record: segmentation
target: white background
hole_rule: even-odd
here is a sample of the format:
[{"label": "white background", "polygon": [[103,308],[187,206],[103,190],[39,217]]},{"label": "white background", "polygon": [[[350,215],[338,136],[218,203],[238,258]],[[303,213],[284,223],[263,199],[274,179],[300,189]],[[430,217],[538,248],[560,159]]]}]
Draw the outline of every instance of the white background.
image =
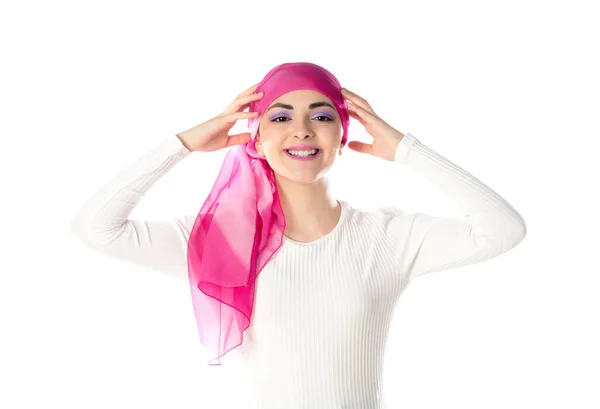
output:
[{"label": "white background", "polygon": [[[243,408],[242,395],[229,389],[238,373],[233,366],[210,367],[198,341],[187,283],[104,257],[69,236],[70,219],[88,197],[119,172],[163,140],[217,115],[241,92],[259,81],[273,66],[285,62],[310,61],[328,68],[344,86],[367,99],[380,117],[402,132],[408,132],[497,191],[525,217],[529,234],[514,250],[483,263],[424,276],[411,284],[398,303],[386,353],[384,391],[386,408],[600,408],[598,216],[599,62],[599,16],[591,1],[436,1],[335,3],[322,1],[150,2],[120,0],[97,2],[13,2],[0,7],[2,53],[1,74],[2,205],[0,408]],[[460,215],[460,210],[418,173],[347,149],[334,167],[336,195],[358,207],[391,205],[440,215]],[[130,216],[134,218],[168,218],[199,210],[214,181],[225,152],[216,152],[201,161],[194,153],[160,179]],[[371,140],[354,118],[350,127],[350,140]],[[244,120],[231,133],[247,131]]]}]

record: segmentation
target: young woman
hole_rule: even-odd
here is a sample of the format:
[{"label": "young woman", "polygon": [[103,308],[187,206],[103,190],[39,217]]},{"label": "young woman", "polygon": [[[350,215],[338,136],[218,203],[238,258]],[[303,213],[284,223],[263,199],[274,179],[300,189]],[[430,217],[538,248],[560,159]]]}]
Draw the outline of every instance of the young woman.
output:
[{"label": "young woman", "polygon": [[[208,364],[221,365],[219,358],[236,347],[254,382],[257,408],[379,408],[383,351],[395,303],[410,281],[420,275],[489,260],[516,246],[526,235],[525,221],[513,207],[482,182],[417,140],[412,134],[399,132],[379,117],[365,99],[344,88],[329,71],[312,63],[286,63],[273,68],[260,82],[240,94],[222,114],[195,127],[168,138],[97,192],[73,219],[72,230],[83,242],[107,255],[179,276],[189,282],[201,341],[215,357]],[[346,148],[414,168],[438,186],[463,210],[464,218],[448,218],[384,207],[376,211],[363,211],[332,197],[326,174]],[[147,190],[170,169],[193,152],[205,153],[230,148],[215,184],[198,215],[162,221],[131,220],[128,216]],[[373,138],[373,143],[347,142],[350,117],[360,123]],[[247,118],[251,132],[228,136],[228,132],[238,120]]]}]

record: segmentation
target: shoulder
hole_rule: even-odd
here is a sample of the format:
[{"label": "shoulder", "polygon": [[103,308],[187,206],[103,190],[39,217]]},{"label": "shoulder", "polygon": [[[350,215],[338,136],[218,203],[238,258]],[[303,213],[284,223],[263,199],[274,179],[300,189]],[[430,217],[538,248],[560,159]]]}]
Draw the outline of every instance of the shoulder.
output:
[{"label": "shoulder", "polygon": [[427,230],[434,221],[435,217],[424,213],[411,211],[393,206],[382,206],[370,209],[366,209],[358,208],[345,202],[347,214],[347,223],[354,228],[361,232],[367,231],[372,234],[381,234],[386,236],[405,237]]},{"label": "shoulder", "polygon": [[347,202],[344,202],[347,220],[357,223],[369,223],[377,221],[382,222],[390,221],[392,219],[400,220],[401,219],[408,220],[419,217],[420,213],[414,213],[398,207],[390,206],[370,208],[359,208]]}]

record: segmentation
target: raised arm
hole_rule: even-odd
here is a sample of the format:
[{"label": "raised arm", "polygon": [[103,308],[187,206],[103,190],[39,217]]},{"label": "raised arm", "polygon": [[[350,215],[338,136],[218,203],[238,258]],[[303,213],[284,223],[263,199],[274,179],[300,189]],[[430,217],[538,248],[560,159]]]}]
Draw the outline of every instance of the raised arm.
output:
[{"label": "raised arm", "polygon": [[123,170],[103,187],[93,194],[72,219],[70,226],[71,233],[88,246],[110,257],[159,271],[184,280],[188,280],[187,265],[187,241],[195,219],[193,215],[167,220],[132,220],[128,217],[144,195],[158,179],[164,175],[179,162],[191,154],[177,135],[172,135]]},{"label": "raised arm", "polygon": [[440,217],[422,213],[405,213],[398,210],[389,220],[387,231],[397,245],[403,265],[411,279],[424,274],[459,267],[484,261],[495,257],[511,249],[521,242],[526,234],[526,225],[524,219],[506,200],[475,177],[422,143],[410,133],[406,133],[398,146],[395,156],[395,163],[407,165],[419,172],[439,188],[463,210],[464,218]]}]

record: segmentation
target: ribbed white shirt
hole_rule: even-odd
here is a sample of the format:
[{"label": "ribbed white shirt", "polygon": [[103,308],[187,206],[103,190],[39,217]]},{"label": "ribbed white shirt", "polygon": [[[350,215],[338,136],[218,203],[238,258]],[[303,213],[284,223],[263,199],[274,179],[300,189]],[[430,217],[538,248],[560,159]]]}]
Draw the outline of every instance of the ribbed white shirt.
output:
[{"label": "ribbed white shirt", "polygon": [[[480,262],[493,258],[516,246],[527,234],[524,219],[509,203],[476,178],[423,144],[410,133],[406,133],[395,152],[395,163],[407,165],[421,173],[438,187],[463,210],[464,218],[437,217],[419,212],[407,212],[394,207],[382,207],[375,211],[360,210],[343,201],[340,220],[330,233],[312,243],[300,243],[284,237],[284,244],[257,277],[253,315],[242,345],[228,353],[237,353],[253,384],[254,400],[248,403],[248,409],[381,409],[383,360],[388,331],[396,302],[410,281],[420,275]],[[129,215],[152,185],[179,162],[192,153],[173,134],[121,172],[88,200],[72,220],[71,231],[85,244],[108,256],[164,272],[187,281],[187,241],[197,214],[169,220],[131,220]]]}]

